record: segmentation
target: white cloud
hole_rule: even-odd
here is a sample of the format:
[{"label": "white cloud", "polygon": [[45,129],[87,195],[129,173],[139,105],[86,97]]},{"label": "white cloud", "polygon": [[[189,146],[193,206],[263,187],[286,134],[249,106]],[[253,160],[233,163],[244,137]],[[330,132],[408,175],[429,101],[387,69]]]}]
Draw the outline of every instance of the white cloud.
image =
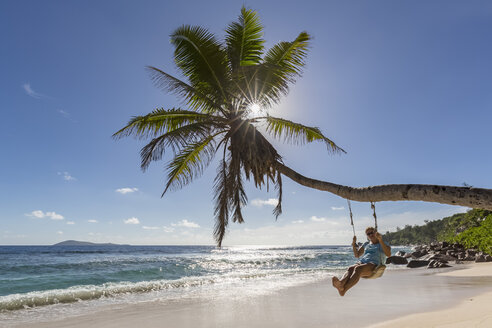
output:
[{"label": "white cloud", "polygon": [[57,231],[57,234],[62,235],[63,233],[63,231]]},{"label": "white cloud", "polygon": [[29,216],[37,218],[44,218],[45,216],[44,212],[40,210],[34,210],[36,211],[32,211],[30,214],[26,214],[26,216]]},{"label": "white cloud", "polygon": [[66,172],[57,172],[58,175],[63,176],[63,179],[66,181],[73,181],[77,179],[69,174],[71,173],[64,171]]},{"label": "white cloud", "polygon": [[170,225],[179,227],[194,228],[199,228],[200,226],[196,223],[189,221],[185,219],[183,219],[183,220],[177,223],[173,223]]},{"label": "white cloud", "polygon": [[35,210],[28,214],[25,215],[28,216],[36,218],[49,218],[53,220],[63,220],[64,218],[63,216],[53,211],[54,212],[47,212],[45,213],[41,210]]},{"label": "white cloud", "polygon": [[143,229],[148,230],[159,230],[160,228],[161,227],[149,226],[142,226]]},{"label": "white cloud", "polygon": [[175,229],[171,227],[163,226],[163,228],[164,232],[169,233],[175,232],[174,231]]},{"label": "white cloud", "polygon": [[29,83],[26,83],[22,86],[27,95],[36,99],[47,98],[48,98],[47,96],[34,91],[31,87]]},{"label": "white cloud", "polygon": [[332,206],[331,209],[334,210],[343,210],[346,209],[342,206],[340,207],[336,207]]},{"label": "white cloud", "polygon": [[271,206],[277,206],[278,202],[278,199],[271,198],[267,200],[258,199],[254,199],[251,201],[251,205],[258,207],[261,207],[266,205]]},{"label": "white cloud", "polygon": [[131,188],[125,187],[127,188],[121,188],[114,190],[117,192],[121,194],[122,194],[132,193],[138,191],[138,188]]},{"label": "white cloud", "polygon": [[326,221],[326,218],[314,216],[313,215],[310,219],[311,221],[318,222],[322,222]]},{"label": "white cloud", "polygon": [[86,222],[93,223],[98,223],[98,220],[92,219],[91,219]]},{"label": "white cloud", "polygon": [[297,224],[304,223],[304,220],[296,220],[292,221],[293,224]]},{"label": "white cloud", "polygon": [[51,218],[53,220],[63,220],[64,218],[63,216],[54,212],[46,212],[46,216]]},{"label": "white cloud", "polygon": [[124,222],[126,224],[131,224],[135,225],[140,224],[140,223],[139,219],[135,217],[130,217],[132,218],[125,219]]},{"label": "white cloud", "polygon": [[73,221],[67,221],[66,224],[69,225],[73,225],[76,223]]}]

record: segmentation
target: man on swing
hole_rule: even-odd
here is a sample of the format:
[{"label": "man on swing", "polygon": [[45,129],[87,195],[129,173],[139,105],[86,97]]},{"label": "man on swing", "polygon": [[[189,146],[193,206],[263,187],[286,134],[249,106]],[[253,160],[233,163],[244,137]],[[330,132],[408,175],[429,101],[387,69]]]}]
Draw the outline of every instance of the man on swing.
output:
[{"label": "man on swing", "polygon": [[332,279],[333,286],[338,290],[340,296],[344,296],[346,292],[358,282],[361,277],[364,278],[370,277],[373,273],[374,269],[379,265],[383,265],[385,263],[381,263],[383,257],[382,253],[387,256],[391,256],[391,250],[390,246],[386,245],[383,240],[381,235],[372,227],[367,227],[365,232],[369,241],[365,243],[359,248],[357,248],[356,240],[356,236],[353,237],[352,247],[355,257],[360,259],[356,264],[349,267],[341,279],[334,277]]}]

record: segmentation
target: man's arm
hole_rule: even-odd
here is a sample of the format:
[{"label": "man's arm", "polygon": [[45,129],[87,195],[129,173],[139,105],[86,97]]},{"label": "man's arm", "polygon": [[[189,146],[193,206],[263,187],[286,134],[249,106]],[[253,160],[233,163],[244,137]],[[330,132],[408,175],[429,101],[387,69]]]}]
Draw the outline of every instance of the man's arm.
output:
[{"label": "man's arm", "polygon": [[357,240],[355,235],[353,238],[353,241],[352,246],[353,252],[355,257],[358,258],[362,255],[364,251],[364,247],[360,247],[358,250],[356,242]]},{"label": "man's arm", "polygon": [[382,236],[381,234],[377,232],[376,235],[377,238],[382,247],[384,254],[388,257],[392,256],[391,255],[391,247],[385,244],[382,238]]}]

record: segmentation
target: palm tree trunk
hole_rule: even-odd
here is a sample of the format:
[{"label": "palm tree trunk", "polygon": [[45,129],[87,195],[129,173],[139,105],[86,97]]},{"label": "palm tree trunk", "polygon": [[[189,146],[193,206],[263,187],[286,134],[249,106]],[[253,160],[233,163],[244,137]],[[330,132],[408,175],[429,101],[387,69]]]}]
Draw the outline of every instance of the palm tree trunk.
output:
[{"label": "palm tree trunk", "polygon": [[362,202],[397,201],[418,201],[433,202],[452,205],[458,205],[473,208],[492,210],[492,189],[435,185],[411,184],[400,184],[384,185],[356,188],[313,179],[304,176],[281,163],[277,163],[277,169],[284,175],[296,182],[307,187],[330,192],[346,199]]}]

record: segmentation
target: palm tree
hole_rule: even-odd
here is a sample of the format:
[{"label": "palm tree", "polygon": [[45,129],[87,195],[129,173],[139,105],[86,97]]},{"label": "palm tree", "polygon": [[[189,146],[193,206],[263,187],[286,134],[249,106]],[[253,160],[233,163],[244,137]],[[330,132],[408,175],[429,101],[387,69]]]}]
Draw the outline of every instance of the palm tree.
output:
[{"label": "palm tree", "polygon": [[220,248],[230,218],[240,224],[244,221],[241,209],[248,203],[243,184],[243,176],[260,188],[271,183],[276,187],[279,201],[273,212],[276,217],[282,213],[282,174],[303,185],[322,190],[326,190],[348,199],[360,201],[407,200],[420,200],[492,209],[492,190],[463,187],[452,187],[417,185],[393,185],[362,188],[353,188],[307,178],[284,165],[282,157],[259,130],[260,129],[272,137],[296,144],[302,144],[317,141],[323,142],[331,153],[346,152],[315,127],[311,127],[266,114],[259,116],[258,109],[265,113],[280,101],[281,97],[288,93],[289,87],[302,72],[310,39],[309,33],[301,32],[292,42],[281,42],[264,52],[263,29],[256,12],[243,7],[237,21],[227,26],[225,42],[219,42],[216,37],[205,28],[185,25],[175,30],[170,37],[175,48],[174,57],[176,64],[188,81],[184,81],[170,75],[155,67],[147,67],[156,86],[180,96],[187,108],[157,109],[147,115],[133,117],[126,126],[114,134],[115,138],[131,136],[152,139],[141,151],[141,166],[144,171],[151,162],[162,159],[165,149],[171,149],[175,156],[167,165],[168,179],[162,195],[170,189],[178,189],[186,185],[201,174],[218,152],[221,157],[214,182],[215,220],[214,236]]}]

